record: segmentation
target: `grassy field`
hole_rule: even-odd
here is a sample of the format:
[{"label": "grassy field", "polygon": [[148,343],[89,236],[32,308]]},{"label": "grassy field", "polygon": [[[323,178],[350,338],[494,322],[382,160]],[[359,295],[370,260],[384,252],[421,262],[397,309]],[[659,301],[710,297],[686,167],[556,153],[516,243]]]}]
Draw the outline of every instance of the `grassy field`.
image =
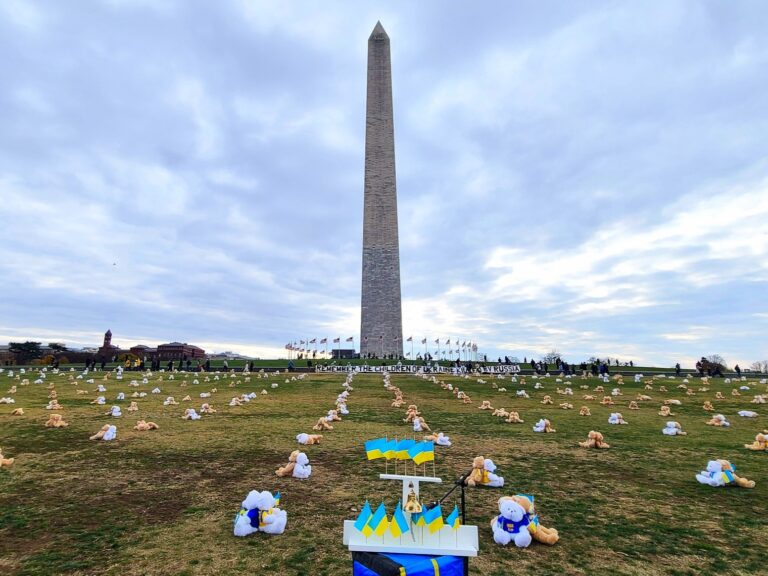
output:
[{"label": "grassy field", "polygon": [[[134,373],[121,380],[69,381],[70,371],[27,385],[0,373],[0,396],[15,397],[15,404],[0,404],[0,445],[6,458],[17,458],[14,467],[0,469],[0,574],[229,574],[239,572],[338,575],[351,573],[349,554],[341,542],[343,519],[353,519],[364,499],[394,507],[400,487],[378,479],[383,461],[366,462],[362,442],[375,437],[412,435],[410,427],[402,423],[404,410],[390,407],[392,394],[383,388],[380,375],[357,375],[349,403],[350,415],[325,434],[322,445],[305,447],[314,470],[308,481],[276,478],[274,471],[298,445],[294,440],[331,407],[345,377],[341,374],[307,375],[303,380],[286,382],[286,374],[193,383],[195,375],[155,374],[145,386],[128,387]],[[682,380],[654,380],[652,392],[633,382],[626,382],[614,408],[580,398],[598,384],[597,380],[526,379],[530,399],[515,398],[519,384],[507,380],[443,377],[473,397],[466,406],[441,387],[416,376],[392,376],[393,383],[402,389],[407,404],[416,403],[430,425],[450,436],[454,446],[438,449],[436,472],[447,482],[467,470],[476,454],[493,458],[506,482],[503,489],[468,489],[468,522],[480,527],[481,552],[471,563],[472,574],[767,574],[768,453],[751,452],[741,447],[768,425],[767,407],[748,403],[754,394],[766,393],[766,385],[750,381],[751,391],[736,399],[721,379],[693,397],[676,388]],[[487,523],[497,512],[497,497],[518,492],[534,493],[543,524],[559,529],[562,540],[553,547],[501,548],[494,543]],[[232,518],[250,489],[280,490],[289,521],[285,535],[274,537],[258,534],[242,539],[232,537]],[[758,481],[754,490],[702,487],[693,477],[712,458],[730,458],[742,476]],[[668,438],[660,433],[667,419],[656,414],[664,398],[679,398],[684,405],[672,407],[688,436]],[[49,383],[54,382],[68,428],[46,429]],[[477,407],[486,398],[495,406],[519,411],[526,424],[510,425]],[[732,421],[730,430],[705,426],[704,400],[709,400]],[[588,451],[577,446],[591,428],[602,431],[612,448],[605,451]],[[212,402],[219,412],[193,422],[180,419],[185,407],[199,408],[203,401]],[[87,438],[107,422],[118,425],[118,439],[113,442],[91,442]],[[226,406],[233,395],[265,389],[270,393],[238,408]],[[125,410],[135,390],[148,392],[157,385],[163,391],[137,400],[140,410],[132,415]],[[558,433],[534,434],[530,428],[539,417],[549,417]],[[627,410],[626,405],[639,391],[654,397],[637,411]],[[138,418],[155,421],[161,430],[141,433],[132,430]],[[107,406],[90,405],[98,383],[106,385]],[[608,413],[621,410],[628,426],[607,425]],[[122,419],[103,415],[112,403],[123,406]],[[424,486],[423,498],[439,497],[446,488]],[[759,419],[738,418],[738,409],[755,409]],[[585,403],[592,409],[592,417],[579,417],[578,408]],[[573,387],[573,397],[558,396],[556,387]],[[177,407],[161,405],[168,394],[181,403]],[[554,407],[539,403],[545,393],[554,396]],[[201,400],[198,393],[217,387],[211,399]],[[576,409],[559,410],[558,403],[568,399]],[[119,391],[126,392],[126,402],[113,402]],[[9,415],[17,407],[24,407],[24,416]],[[713,400],[719,389],[728,400]],[[543,390],[532,389],[535,381],[543,382]],[[33,382],[37,373],[21,375]],[[180,402],[189,393],[193,402]]]}]

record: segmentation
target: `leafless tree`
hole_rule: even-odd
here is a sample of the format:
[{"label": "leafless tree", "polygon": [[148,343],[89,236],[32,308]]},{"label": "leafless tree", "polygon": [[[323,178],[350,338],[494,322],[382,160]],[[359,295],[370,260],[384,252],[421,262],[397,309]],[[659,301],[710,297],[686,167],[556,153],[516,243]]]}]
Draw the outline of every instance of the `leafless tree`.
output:
[{"label": "leafless tree", "polygon": [[753,363],[750,368],[753,372],[764,373],[768,373],[768,360],[761,361],[757,361]]},{"label": "leafless tree", "polygon": [[544,361],[548,363],[554,363],[557,359],[561,358],[561,353],[555,349],[554,349],[550,351],[550,352],[543,356],[543,361]]}]

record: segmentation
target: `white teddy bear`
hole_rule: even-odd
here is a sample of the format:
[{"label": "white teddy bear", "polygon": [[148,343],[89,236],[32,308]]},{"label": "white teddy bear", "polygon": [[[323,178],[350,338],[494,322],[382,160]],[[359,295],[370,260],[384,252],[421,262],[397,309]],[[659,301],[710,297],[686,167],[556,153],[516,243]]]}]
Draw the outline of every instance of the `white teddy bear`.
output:
[{"label": "white teddy bear", "polygon": [[546,427],[546,423],[545,419],[540,419],[533,427],[533,431],[539,433],[540,433],[544,432]]},{"label": "white teddy bear", "polygon": [[292,476],[296,478],[305,479],[311,475],[311,471],[312,467],[309,463],[309,460],[306,454],[300,451],[297,457]]},{"label": "white teddy bear", "polygon": [[445,433],[442,432],[438,432],[437,435],[437,439],[435,440],[435,444],[439,445],[439,446],[450,447],[452,444],[449,437],[443,434]]},{"label": "white teddy bear", "polygon": [[499,476],[494,473],[497,468],[494,462],[490,459],[484,459],[484,468],[487,472],[488,482],[483,484],[486,486],[491,487],[503,487],[504,483],[504,478]]},{"label": "white teddy bear", "polygon": [[721,463],[716,460],[713,460],[708,462],[706,470],[702,471],[696,475],[696,478],[700,483],[715,487],[724,486],[726,482],[723,473]]},{"label": "white teddy bear", "polygon": [[125,399],[125,395],[124,392],[119,392],[116,398],[116,400],[120,401]]},{"label": "white teddy bear", "polygon": [[101,439],[104,441],[110,441],[115,439],[117,435],[117,430],[116,426],[112,425],[109,425],[108,429],[104,434]]},{"label": "white teddy bear", "polygon": [[517,547],[525,548],[529,546],[532,539],[529,529],[530,518],[525,509],[511,498],[501,498],[499,501],[499,508],[500,514],[491,521],[491,525],[495,543],[506,546],[513,541]]},{"label": "white teddy bear", "polygon": [[259,531],[271,534],[280,534],[284,532],[287,521],[287,512],[276,507],[276,500],[270,492],[264,491],[260,492],[252,490],[243,502],[234,522],[234,535],[242,537]]},{"label": "white teddy bear", "polygon": [[608,420],[608,423],[611,424],[617,425],[618,424],[627,424],[627,422],[625,421],[620,413],[611,413]]},{"label": "white teddy bear", "polygon": [[122,415],[121,410],[119,406],[113,405],[110,410],[110,415],[113,417],[121,417]]},{"label": "white teddy bear", "polygon": [[678,422],[674,421],[668,421],[665,428],[662,431],[663,434],[672,436],[679,435],[687,435],[682,430],[681,426]]},{"label": "white teddy bear", "polygon": [[337,404],[337,409],[340,415],[348,415],[349,413],[346,403],[341,402]]}]

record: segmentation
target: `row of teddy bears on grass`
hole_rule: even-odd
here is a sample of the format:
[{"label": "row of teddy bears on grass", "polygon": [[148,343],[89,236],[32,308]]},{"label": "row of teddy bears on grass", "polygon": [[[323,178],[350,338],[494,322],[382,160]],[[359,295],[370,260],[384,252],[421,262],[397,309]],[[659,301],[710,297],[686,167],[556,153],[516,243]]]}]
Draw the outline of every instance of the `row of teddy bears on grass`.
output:
[{"label": "row of teddy bears on grass", "polygon": [[[354,376],[350,374],[342,385],[344,390],[338,394],[335,403],[335,408],[328,410],[327,414],[319,418],[313,428],[317,432],[334,430],[333,422],[342,422],[341,416],[349,415],[348,405],[350,394],[354,389],[351,384]],[[293,450],[289,456],[287,463],[276,470],[276,475],[280,477],[289,477],[305,479],[311,475],[312,468],[307,454],[298,450]],[[323,434],[312,434],[301,432],[296,437],[296,441],[302,445],[313,445],[320,444],[323,438]]]},{"label": "row of teddy bears on grass", "polygon": [[[19,383],[14,383],[8,391],[9,396],[0,398],[1,404],[16,404],[13,396],[18,392],[18,386],[27,386],[31,384],[28,378],[20,378],[27,372],[22,367],[16,375],[12,370],[5,374]],[[89,404],[100,406],[106,404],[107,386],[113,373],[107,371],[94,392],[98,394]],[[202,414],[214,414],[218,412],[208,401],[201,404],[199,414],[195,408],[186,408],[181,418],[185,420],[199,420]],[[49,401],[44,409],[61,411],[66,408],[60,403],[55,381],[50,381],[46,386]],[[91,436],[90,440],[110,441],[117,439],[117,426],[113,424],[104,424],[101,429]],[[46,428],[65,428],[69,426],[63,415],[58,413],[51,413],[44,424]],[[89,374],[88,369],[76,376],[71,369],[67,381],[75,386],[79,386],[81,380],[88,385],[96,384],[93,378],[86,378]],[[43,368],[34,382],[37,386],[45,383],[49,376],[67,377],[67,373],[56,369],[48,372],[47,368]],[[254,392],[234,396],[228,406],[241,406],[259,396]],[[132,429],[141,432],[161,429],[157,423],[140,419]],[[148,385],[153,376],[152,372],[146,372],[141,381],[131,380],[129,387],[138,388],[142,385]],[[116,404],[103,414],[118,419],[123,416],[121,407]],[[230,379],[229,387],[233,388],[242,381],[231,381],[237,376],[234,371],[222,374],[221,379]],[[135,400],[131,400],[126,412],[139,412],[139,403]],[[165,407],[179,404],[173,396],[167,396],[162,403]],[[118,367],[114,374],[117,382],[123,381],[123,367]],[[209,392],[199,393],[201,399],[209,398],[219,390],[213,387]],[[136,390],[130,397],[140,399],[148,396],[146,392]],[[12,416],[24,416],[24,408],[18,407],[11,411]],[[206,376],[204,382],[218,382],[221,376],[217,373],[212,377]],[[121,391],[116,395],[115,402],[126,401],[126,393]],[[176,371],[168,375],[168,381],[173,381],[177,375],[187,376],[183,372]],[[86,395],[90,393],[88,389],[76,388],[77,395]],[[257,374],[257,378],[269,378],[269,374],[263,371]],[[242,374],[246,383],[250,382],[250,373],[246,372]],[[161,395],[161,389],[157,386],[149,393]],[[163,376],[163,370],[155,383],[162,386]],[[188,402],[193,399],[188,395],[183,398],[181,402]],[[178,385],[182,388],[188,386],[185,379]],[[305,375],[293,376],[293,380],[303,379]],[[9,458],[4,465],[12,465],[14,460]],[[201,384],[196,377],[192,384]],[[261,395],[268,395],[267,391],[263,388]],[[271,388],[277,388],[279,384],[273,383]]]},{"label": "row of teddy bears on grass", "polygon": [[[559,540],[557,530],[542,527],[535,509],[533,496],[521,495],[502,497],[499,501],[500,514],[490,522],[495,542],[504,545],[514,542],[519,547],[527,546],[534,540],[551,545]],[[246,536],[253,533],[283,534],[287,523],[287,512],[279,508],[280,494],[274,495],[269,492],[252,490],[243,501],[234,521],[233,531],[235,536]],[[493,473],[496,468],[491,460],[480,456],[474,459],[472,472],[465,481],[470,486],[483,485],[501,487],[504,482],[503,478]],[[336,399],[336,408],[320,419],[314,427],[316,431],[333,430],[333,422],[341,421],[339,414],[348,414],[346,403],[352,390],[352,374],[343,385],[345,389]],[[289,476],[305,478],[302,471],[308,467],[308,460],[302,458],[306,454],[294,450],[287,465],[279,467],[275,474],[281,477]],[[410,404],[407,409],[404,421],[413,425],[415,432],[431,431],[416,405]],[[393,407],[401,407],[404,403],[403,392],[391,383],[389,374],[384,373],[384,387],[394,393]],[[319,444],[323,440],[323,435],[302,433],[295,438],[303,445]],[[439,432],[424,437],[442,446],[450,446],[450,438]]]},{"label": "row of teddy bears on grass", "polygon": [[[494,408],[489,400],[483,400],[478,408],[482,410],[492,410],[492,415],[502,418],[508,423],[525,423],[517,411],[508,411],[503,408]],[[744,445],[748,450],[768,451],[767,430],[757,434],[753,443]],[[465,400],[468,396],[457,387],[439,380],[434,376],[422,376],[445,389],[451,391],[457,399]],[[686,435],[678,421],[667,421],[661,432],[667,436]],[[670,407],[683,404],[679,399],[666,399],[658,412],[659,416],[668,417],[675,416]],[[555,433],[556,430],[549,419],[543,418],[534,424],[532,431],[542,433]],[[724,414],[715,414],[705,424],[718,427],[729,427],[730,423]],[[628,425],[621,412],[612,412],[608,418],[608,425]],[[624,395],[619,387],[612,389],[612,396],[604,396],[600,404],[607,406],[615,405],[613,398]],[[640,410],[638,402],[651,401],[652,397],[646,394],[637,394],[636,400],[629,401],[629,410]],[[740,410],[738,416],[753,418],[759,416],[755,411]],[[755,395],[750,402],[758,404],[765,402],[766,395]],[[540,402],[544,405],[553,405],[552,395],[546,394]],[[568,396],[574,395],[571,388],[562,389],[558,386],[557,393]],[[592,416],[589,406],[582,406],[579,414],[583,416]],[[677,388],[692,393],[686,378]],[[708,399],[703,406],[704,411],[713,411],[714,407]],[[517,396],[530,398],[526,391],[522,389],[517,391]],[[572,409],[573,405],[567,402],[560,404],[561,409]],[[584,394],[584,400],[597,400],[593,394]],[[619,385],[623,384],[623,377],[617,374],[614,378]],[[653,383],[646,381],[645,390],[654,390]],[[537,382],[534,387],[538,390],[543,389],[543,383]],[[603,385],[594,388],[594,392],[604,392]],[[587,444],[592,447],[591,437],[579,445]],[[640,382],[643,376],[639,374],[635,376],[635,382]],[[505,387],[500,389],[496,383],[492,383],[493,388],[506,391]],[[667,392],[664,385],[658,387],[659,392]],[[699,392],[706,392],[710,388],[700,387]],[[739,390],[733,389],[733,395],[740,396]],[[609,447],[605,442],[600,442],[600,447]],[[749,390],[749,386],[743,385],[741,390]],[[525,378],[521,378],[520,385],[525,385]],[[478,378],[477,383],[485,384],[484,380]],[[725,398],[718,391],[716,397]],[[581,389],[589,389],[587,385],[582,385]],[[708,379],[704,378],[703,383],[708,385]],[[512,377],[513,382],[517,381],[517,377]],[[563,382],[560,378],[556,382]],[[594,433],[602,436],[598,431]]]},{"label": "row of teddy bears on grass", "polygon": [[[505,496],[499,499],[498,504],[499,514],[489,522],[496,543],[505,546],[513,542],[517,547],[527,547],[534,541],[553,546],[559,539],[558,530],[542,526],[534,502],[534,495],[518,494],[512,496]],[[471,471],[464,480],[465,485],[472,487],[479,486],[499,488],[504,486],[504,478],[496,473],[497,467],[492,459],[480,455],[473,459]],[[415,403],[407,407],[404,423],[414,422],[414,431],[430,430]],[[436,377],[423,374],[421,378],[440,384],[443,389],[449,390],[464,404],[472,404],[469,395],[450,384],[438,381]],[[450,445],[448,438],[440,431],[424,438],[428,440],[434,440],[437,445]],[[385,381],[386,386],[395,393],[394,407],[400,407],[404,404],[401,390]],[[513,418],[519,418],[516,412]],[[441,439],[445,439],[446,443],[441,443]],[[485,382],[479,379],[480,384]]]},{"label": "row of teddy bears on grass", "polygon": [[[243,501],[233,523],[233,532],[235,536],[242,537],[258,532],[276,535],[284,533],[287,523],[287,512],[280,508],[280,492],[275,495],[268,491],[251,490]],[[319,419],[312,429],[318,432],[334,430],[333,423],[342,421],[341,415],[349,415],[348,404],[352,387],[353,374],[349,374],[342,386],[344,390],[336,396],[335,409],[329,410],[327,414]],[[306,479],[310,477],[312,470],[307,453],[295,449],[289,456],[287,463],[276,470],[275,474],[279,477]],[[319,445],[323,440],[324,435],[301,432],[296,437],[296,441],[303,446]]]},{"label": "row of teddy bears on grass", "polygon": [[[697,480],[701,483],[713,486],[733,485],[746,488],[754,488],[755,482],[736,475],[736,467],[727,460],[719,459],[708,462],[707,469],[696,475]],[[604,449],[611,448],[600,431],[589,431],[587,440],[578,443],[580,447],[591,449]],[[753,443],[743,445],[746,449],[757,451],[768,451],[768,429],[757,434]],[[686,435],[678,421],[667,421],[662,433],[669,436]],[[533,428],[534,432],[552,433],[556,432],[548,419],[540,419]],[[727,427],[731,425],[723,414],[716,414],[705,424],[720,427]],[[489,401],[483,401],[478,408],[482,410],[494,410],[493,415],[508,418],[510,413],[502,409],[494,409]],[[669,407],[671,405],[681,405],[681,401],[676,399],[668,399],[660,409],[659,416],[674,416]],[[431,380],[445,389],[452,390],[457,397],[462,393],[457,388],[444,382],[439,381],[432,375]],[[620,413],[610,413],[608,424],[627,424]],[[751,402],[757,404],[764,403],[764,395],[756,395]],[[638,394],[637,401],[653,400],[650,396]],[[558,387],[558,394],[573,395],[569,388],[562,390]],[[545,394],[542,404],[552,404],[551,397]],[[620,388],[613,388],[612,396],[622,396]],[[608,395],[601,403],[607,405],[614,403]],[[711,401],[705,401],[704,410],[712,410]],[[738,413],[746,417],[757,417],[756,413],[750,411],[746,414]],[[583,406],[581,415],[590,415],[588,407]],[[653,385],[646,381],[645,390],[653,390]],[[636,401],[631,401],[629,409],[637,409]],[[687,389],[687,379],[677,388]],[[484,484],[495,486],[487,481],[487,469]],[[523,422],[515,412],[515,421]],[[602,392],[602,386],[597,386],[595,391]],[[660,386],[659,391],[666,392],[666,387]],[[734,396],[740,396],[739,390],[734,390]],[[540,389],[544,387],[538,382],[535,388]],[[749,386],[743,385],[741,390],[749,390]],[[586,395],[584,399],[594,399],[594,396]],[[708,388],[701,388],[698,390],[706,392]],[[474,465],[479,468],[479,459]],[[643,377],[637,374],[635,381],[639,381],[638,376]],[[621,383],[621,375],[617,378]],[[703,383],[708,383],[706,377]],[[479,383],[486,383],[479,379]],[[722,395],[718,392],[716,397]],[[765,379],[759,382],[765,383]]]}]

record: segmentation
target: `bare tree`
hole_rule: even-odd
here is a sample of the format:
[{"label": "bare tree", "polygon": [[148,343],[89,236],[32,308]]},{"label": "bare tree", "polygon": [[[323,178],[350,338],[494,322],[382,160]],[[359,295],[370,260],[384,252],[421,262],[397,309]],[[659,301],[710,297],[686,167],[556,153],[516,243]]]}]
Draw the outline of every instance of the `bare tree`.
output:
[{"label": "bare tree", "polygon": [[544,361],[548,363],[554,363],[557,359],[561,358],[561,353],[555,349],[554,349],[550,351],[550,352],[543,356],[543,361]]},{"label": "bare tree", "polygon": [[757,361],[753,363],[750,367],[752,371],[760,373],[768,373],[768,360],[761,361]]},{"label": "bare tree", "polygon": [[715,366],[719,366],[723,370],[728,370],[725,359],[721,355],[717,354],[713,354],[706,357],[706,358],[711,364]]}]

